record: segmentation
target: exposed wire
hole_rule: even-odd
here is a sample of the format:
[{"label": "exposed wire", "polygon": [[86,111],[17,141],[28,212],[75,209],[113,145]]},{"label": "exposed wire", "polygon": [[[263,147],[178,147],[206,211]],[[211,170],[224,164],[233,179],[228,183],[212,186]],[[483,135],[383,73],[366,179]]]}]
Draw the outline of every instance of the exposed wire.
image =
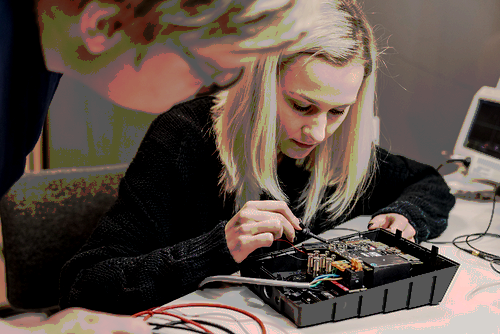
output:
[{"label": "exposed wire", "polygon": [[314,278],[312,282],[310,283],[312,283],[320,279],[325,278],[335,278],[339,277],[339,275],[333,274],[327,274],[323,275],[320,275]]},{"label": "exposed wire", "polygon": [[337,278],[326,278],[320,279],[314,282],[314,284],[311,284],[312,289],[313,288],[316,287],[320,284],[326,281],[335,281],[343,279],[340,277]]}]

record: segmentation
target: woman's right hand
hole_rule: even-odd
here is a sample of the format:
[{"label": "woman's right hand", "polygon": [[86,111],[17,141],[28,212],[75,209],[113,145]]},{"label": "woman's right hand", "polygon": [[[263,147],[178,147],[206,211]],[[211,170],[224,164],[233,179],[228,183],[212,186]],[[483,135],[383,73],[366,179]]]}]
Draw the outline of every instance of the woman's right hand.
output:
[{"label": "woman's right hand", "polygon": [[295,229],[300,230],[299,220],[291,211],[285,202],[281,201],[268,200],[266,201],[248,201],[241,209],[227,224],[225,228],[225,232],[228,249],[236,262],[240,263],[252,252],[258,248],[271,246],[275,239],[279,239],[284,233],[288,240],[293,241],[295,237]]}]

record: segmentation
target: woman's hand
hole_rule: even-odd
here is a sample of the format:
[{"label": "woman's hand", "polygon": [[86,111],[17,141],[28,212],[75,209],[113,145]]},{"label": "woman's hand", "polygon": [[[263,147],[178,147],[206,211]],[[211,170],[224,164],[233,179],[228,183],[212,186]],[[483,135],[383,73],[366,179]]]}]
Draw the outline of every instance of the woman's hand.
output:
[{"label": "woman's hand", "polygon": [[368,225],[368,230],[372,230],[378,228],[382,228],[392,232],[392,233],[396,233],[397,228],[402,231],[402,237],[403,237],[415,243],[414,237],[416,233],[415,229],[410,225],[408,219],[402,215],[394,213],[390,213],[388,214],[384,214],[378,215],[373,218]]},{"label": "woman's hand", "polygon": [[241,209],[227,224],[225,228],[226,241],[231,254],[236,262],[240,263],[252,252],[258,248],[271,246],[275,239],[279,239],[284,233],[288,240],[293,241],[295,237],[295,229],[300,230],[299,221],[293,214],[285,202],[269,200],[267,201],[248,201]]},{"label": "woman's hand", "polygon": [[123,316],[91,311],[79,308],[70,308],[59,312],[49,318],[44,320],[41,314],[36,314],[22,315],[8,318],[6,322],[0,322],[0,332],[3,334],[19,334],[42,333],[64,333],[87,334],[151,334],[151,327],[141,318],[133,318],[129,316]]}]

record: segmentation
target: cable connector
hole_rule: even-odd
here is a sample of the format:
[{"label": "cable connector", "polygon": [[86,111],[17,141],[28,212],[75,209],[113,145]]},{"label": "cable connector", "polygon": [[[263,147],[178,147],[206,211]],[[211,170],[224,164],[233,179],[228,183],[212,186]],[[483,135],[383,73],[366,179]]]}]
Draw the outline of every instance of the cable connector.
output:
[{"label": "cable connector", "polygon": [[466,158],[462,160],[463,165],[467,168],[469,168],[469,167],[471,163],[471,158],[469,157]]},{"label": "cable connector", "polygon": [[464,158],[466,159],[452,159],[445,161],[448,163],[456,162],[460,162],[468,169],[471,163],[471,158],[469,157]]},{"label": "cable connector", "polygon": [[[465,157],[467,158],[460,158],[450,159],[446,161],[446,163],[461,162],[467,170],[471,164],[471,160],[473,160],[469,157]],[[443,164],[441,164],[437,168],[438,172],[440,168],[443,167]]]}]

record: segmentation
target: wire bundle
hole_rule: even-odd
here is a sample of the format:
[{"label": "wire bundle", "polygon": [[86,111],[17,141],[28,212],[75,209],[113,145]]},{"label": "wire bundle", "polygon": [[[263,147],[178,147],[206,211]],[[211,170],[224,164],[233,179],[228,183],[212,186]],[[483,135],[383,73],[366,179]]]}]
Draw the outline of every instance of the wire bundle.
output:
[{"label": "wire bundle", "polygon": [[334,274],[324,274],[326,275],[322,275],[318,276],[311,281],[310,283],[310,287],[313,288],[317,287],[320,284],[325,281],[334,281],[339,280],[342,278],[338,275]]},{"label": "wire bundle", "polygon": [[209,307],[229,309],[243,314],[251,318],[257,322],[261,329],[263,334],[267,334],[266,328],[261,320],[254,315],[244,310],[234,307],[222,304],[202,303],[190,303],[186,304],[182,304],[166,306],[147,310],[131,315],[134,317],[145,316],[143,320],[146,321],[154,315],[166,315],[182,320],[175,323],[165,324],[149,323],[158,327],[170,327],[184,323],[193,325],[204,331],[200,331],[192,328],[182,327],[174,327],[179,329],[183,329],[195,332],[213,334],[213,332],[206,328],[203,324],[212,326],[223,330],[230,334],[234,333],[229,329],[228,329],[223,326],[209,322],[189,319],[185,317],[168,311],[168,310],[189,307]]}]

